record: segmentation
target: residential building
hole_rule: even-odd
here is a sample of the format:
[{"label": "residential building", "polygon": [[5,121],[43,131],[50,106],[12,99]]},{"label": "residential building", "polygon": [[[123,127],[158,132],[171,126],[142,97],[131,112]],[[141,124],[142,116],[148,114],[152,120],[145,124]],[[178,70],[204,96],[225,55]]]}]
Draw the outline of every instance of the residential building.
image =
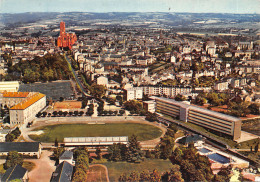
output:
[{"label": "residential building", "polygon": [[133,100],[142,99],[143,97],[143,92],[142,88],[138,87],[132,87],[134,88],[130,88],[124,89],[124,96],[125,100],[130,101],[128,100]]},{"label": "residential building", "polygon": [[234,117],[224,114],[205,109],[195,106],[190,105],[170,99],[159,97],[152,97],[156,102],[156,108],[157,112],[159,112],[163,114],[171,116],[171,117],[180,119],[181,121],[188,122],[201,126],[208,129],[222,133],[227,135],[232,136],[233,140],[236,140],[240,138],[241,132],[241,120],[238,118]]},{"label": "residential building", "polygon": [[228,85],[230,84],[226,81],[222,81],[224,82],[216,82],[214,86],[214,89],[218,91],[221,91],[229,89]]},{"label": "residential building", "polygon": [[143,94],[147,95],[152,96],[164,95],[168,97],[175,97],[177,95],[181,93],[191,93],[192,89],[190,86],[175,86],[157,85],[149,85],[145,86],[142,86],[143,92]]},{"label": "residential building", "polygon": [[7,156],[9,151],[16,151],[26,157],[27,156],[34,156],[38,158],[40,158],[41,154],[41,143],[39,142],[0,142],[0,155],[3,156]]},{"label": "residential building", "polygon": [[15,166],[8,168],[1,178],[1,180],[2,182],[17,181],[21,181],[25,182],[29,180],[28,171],[27,169],[22,167],[21,165],[17,164]]},{"label": "residential building", "polygon": [[154,100],[149,100],[151,101],[144,101],[143,104],[143,108],[147,111],[153,113],[155,112],[156,106],[155,108],[156,104]]},{"label": "residential building", "polygon": [[69,163],[65,161],[63,161],[63,162],[57,165],[55,172],[53,172],[50,182],[70,182],[72,181],[73,169],[73,165],[72,165]]},{"label": "residential building", "polygon": [[73,165],[74,164],[73,157],[73,152],[71,151],[66,150],[60,155],[59,159],[59,163],[61,163],[65,161]]}]

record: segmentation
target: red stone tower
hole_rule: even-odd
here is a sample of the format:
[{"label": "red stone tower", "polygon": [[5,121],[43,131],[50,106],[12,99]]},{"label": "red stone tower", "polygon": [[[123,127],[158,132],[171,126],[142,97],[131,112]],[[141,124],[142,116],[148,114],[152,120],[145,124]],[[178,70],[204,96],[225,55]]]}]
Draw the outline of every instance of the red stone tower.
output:
[{"label": "red stone tower", "polygon": [[70,50],[72,46],[77,40],[77,38],[75,34],[76,33],[66,33],[65,26],[65,22],[60,22],[60,34],[57,40],[57,46],[60,47],[65,47],[63,48],[68,47]]}]

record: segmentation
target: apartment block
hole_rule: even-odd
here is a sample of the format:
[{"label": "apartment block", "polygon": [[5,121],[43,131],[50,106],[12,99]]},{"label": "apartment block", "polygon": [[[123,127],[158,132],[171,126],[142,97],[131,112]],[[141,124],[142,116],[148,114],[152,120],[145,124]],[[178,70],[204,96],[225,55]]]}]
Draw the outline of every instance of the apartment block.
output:
[{"label": "apartment block", "polygon": [[233,140],[236,140],[240,138],[241,132],[241,120],[238,118],[227,115],[209,110],[205,109],[195,106],[176,101],[172,99],[170,99],[159,97],[152,97],[156,102],[156,111],[166,115],[171,116],[185,122],[189,122],[211,130],[226,134],[233,137]]},{"label": "apartment block", "polygon": [[190,86],[185,86],[187,87],[181,86],[175,86],[157,85],[150,85],[146,86],[142,86],[143,92],[146,95],[153,96],[164,95],[168,97],[174,97],[179,94],[184,93],[191,93],[192,89]]},{"label": "apartment block", "polygon": [[132,87],[134,88],[129,88],[124,90],[124,96],[125,100],[129,101],[130,100],[142,99],[143,97],[143,92],[142,88],[136,87]]}]

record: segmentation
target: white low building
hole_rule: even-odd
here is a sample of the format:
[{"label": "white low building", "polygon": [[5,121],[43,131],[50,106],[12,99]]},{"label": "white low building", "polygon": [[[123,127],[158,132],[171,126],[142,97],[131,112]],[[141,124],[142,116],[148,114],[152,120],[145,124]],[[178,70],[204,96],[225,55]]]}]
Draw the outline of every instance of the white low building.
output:
[{"label": "white low building", "polygon": [[0,92],[5,92],[3,91],[12,92],[17,92],[19,88],[19,82],[17,81],[1,81],[0,84]]}]

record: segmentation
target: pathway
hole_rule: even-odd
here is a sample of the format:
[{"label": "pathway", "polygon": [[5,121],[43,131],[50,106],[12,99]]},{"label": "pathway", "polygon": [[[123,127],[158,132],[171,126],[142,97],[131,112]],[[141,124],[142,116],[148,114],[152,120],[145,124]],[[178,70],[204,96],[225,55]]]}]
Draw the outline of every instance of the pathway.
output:
[{"label": "pathway", "polygon": [[52,152],[46,150],[42,150],[41,158],[39,159],[25,159],[25,161],[29,161],[35,163],[36,166],[35,167],[32,171],[29,172],[29,182],[43,182],[50,181],[52,174],[55,170],[55,161],[50,160],[50,156],[52,155]]}]

